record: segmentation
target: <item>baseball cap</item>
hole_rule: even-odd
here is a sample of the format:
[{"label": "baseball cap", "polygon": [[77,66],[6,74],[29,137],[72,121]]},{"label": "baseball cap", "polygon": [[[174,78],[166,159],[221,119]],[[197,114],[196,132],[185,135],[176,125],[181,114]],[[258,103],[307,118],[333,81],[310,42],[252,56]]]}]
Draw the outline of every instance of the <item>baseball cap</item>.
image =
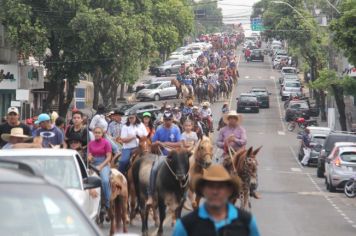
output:
[{"label": "baseball cap", "polygon": [[45,113],[43,113],[39,115],[37,121],[35,121],[35,124],[40,124],[40,123],[45,121],[49,121],[51,120],[49,115]]},{"label": "baseball cap", "polygon": [[7,114],[14,113],[16,113],[18,116],[19,112],[19,111],[17,107],[9,107],[8,110]]},{"label": "baseball cap", "polygon": [[147,117],[145,116],[150,117],[151,117],[151,113],[147,112],[144,112],[143,115],[143,117]]},{"label": "baseball cap", "polygon": [[173,119],[173,114],[170,112],[164,112],[163,117],[165,119]]}]

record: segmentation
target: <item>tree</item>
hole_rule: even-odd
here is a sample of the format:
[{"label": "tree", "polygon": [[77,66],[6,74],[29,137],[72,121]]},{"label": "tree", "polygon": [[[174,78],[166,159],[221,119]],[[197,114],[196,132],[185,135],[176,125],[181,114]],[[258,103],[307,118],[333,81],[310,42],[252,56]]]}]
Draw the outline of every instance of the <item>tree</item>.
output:
[{"label": "tree", "polygon": [[356,43],[355,45],[356,39],[356,0],[347,0],[342,2],[341,11],[342,12],[340,17],[336,19],[331,23],[330,27],[333,32],[333,38],[339,47],[344,50],[344,53],[348,60],[351,64],[356,65]]},{"label": "tree", "polygon": [[223,17],[221,8],[218,7],[218,5],[217,1],[206,0],[202,0],[193,5],[193,10],[197,13],[202,13],[201,15],[197,14],[196,14],[195,18],[196,26],[195,30],[197,35],[210,33],[214,33],[219,32],[221,28],[223,25]]}]

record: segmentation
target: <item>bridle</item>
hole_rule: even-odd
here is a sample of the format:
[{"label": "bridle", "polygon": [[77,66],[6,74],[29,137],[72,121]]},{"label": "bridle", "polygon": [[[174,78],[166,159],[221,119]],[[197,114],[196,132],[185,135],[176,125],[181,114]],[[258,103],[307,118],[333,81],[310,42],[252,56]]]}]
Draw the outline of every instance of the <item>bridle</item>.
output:
[{"label": "bridle", "polygon": [[171,173],[179,183],[181,189],[185,188],[188,184],[189,178],[189,168],[188,170],[186,174],[185,173],[183,180],[185,181],[183,182],[181,181],[177,175],[172,169],[167,161],[167,158],[165,158],[164,161],[166,165],[170,171]]}]

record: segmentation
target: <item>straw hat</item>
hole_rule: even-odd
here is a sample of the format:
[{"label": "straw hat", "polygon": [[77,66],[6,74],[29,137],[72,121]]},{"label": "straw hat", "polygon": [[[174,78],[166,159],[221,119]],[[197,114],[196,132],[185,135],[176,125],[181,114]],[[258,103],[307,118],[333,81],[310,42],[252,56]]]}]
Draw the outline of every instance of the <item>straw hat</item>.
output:
[{"label": "straw hat", "polygon": [[207,101],[204,102],[200,105],[204,107],[207,106],[205,107],[210,107],[210,103]]},{"label": "straw hat", "polygon": [[223,119],[224,123],[228,124],[226,123],[228,123],[228,118],[231,117],[235,117],[237,118],[239,123],[243,122],[242,121],[242,115],[237,113],[237,112],[233,110],[231,111],[230,111],[226,114],[224,115]]},{"label": "straw hat", "polygon": [[24,138],[26,140],[30,139],[32,137],[25,135],[24,136],[23,129],[24,128],[12,128],[10,134],[2,134],[1,137],[5,142],[9,142],[10,137],[15,137]]},{"label": "straw hat", "polygon": [[233,189],[232,194],[230,198],[238,197],[239,193],[241,189],[241,179],[237,176],[231,176],[223,166],[218,164],[211,164],[207,169],[203,169],[203,173],[202,175],[198,175],[193,182],[193,187],[197,195],[202,196],[203,196],[202,191],[203,186],[204,188],[205,182],[214,182],[227,183],[231,185],[232,191]]}]

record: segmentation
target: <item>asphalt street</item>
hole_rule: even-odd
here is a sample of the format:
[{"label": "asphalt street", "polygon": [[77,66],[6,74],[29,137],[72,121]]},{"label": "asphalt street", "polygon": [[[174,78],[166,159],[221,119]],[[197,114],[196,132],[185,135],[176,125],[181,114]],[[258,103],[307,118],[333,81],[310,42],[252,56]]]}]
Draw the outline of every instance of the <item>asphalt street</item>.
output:
[{"label": "asphalt street", "polygon": [[[345,236],[356,235],[356,199],[348,199],[342,192],[334,193],[326,192],[324,180],[316,177],[316,169],[312,167],[302,167],[297,160],[297,152],[299,142],[296,138],[296,133],[287,132],[284,120],[284,110],[279,98],[278,72],[271,69],[271,61],[267,56],[264,62],[254,62],[246,63],[241,59],[239,66],[240,79],[229,101],[231,109],[236,109],[236,98],[240,93],[249,91],[251,87],[258,86],[266,87],[271,92],[269,109],[261,109],[259,114],[243,114],[243,125],[247,131],[248,141],[247,147],[252,146],[256,148],[263,145],[261,152],[257,156],[259,163],[258,171],[259,179],[258,193],[261,193],[262,199],[252,201],[252,213],[256,216],[261,235],[276,236],[316,236],[340,235]],[[224,101],[212,104],[213,116],[216,128],[221,115],[221,108]],[[138,215],[133,225],[129,227],[129,232],[140,234],[140,219]],[[166,235],[170,235],[172,228],[168,219],[164,230]],[[103,234],[108,236],[108,224],[103,227]],[[215,148],[215,156],[217,160],[221,154],[221,151]],[[152,235],[156,231],[151,219],[150,223]],[[212,137],[215,141],[217,134],[217,130]],[[171,100],[167,103],[173,103],[177,100]]]}]

